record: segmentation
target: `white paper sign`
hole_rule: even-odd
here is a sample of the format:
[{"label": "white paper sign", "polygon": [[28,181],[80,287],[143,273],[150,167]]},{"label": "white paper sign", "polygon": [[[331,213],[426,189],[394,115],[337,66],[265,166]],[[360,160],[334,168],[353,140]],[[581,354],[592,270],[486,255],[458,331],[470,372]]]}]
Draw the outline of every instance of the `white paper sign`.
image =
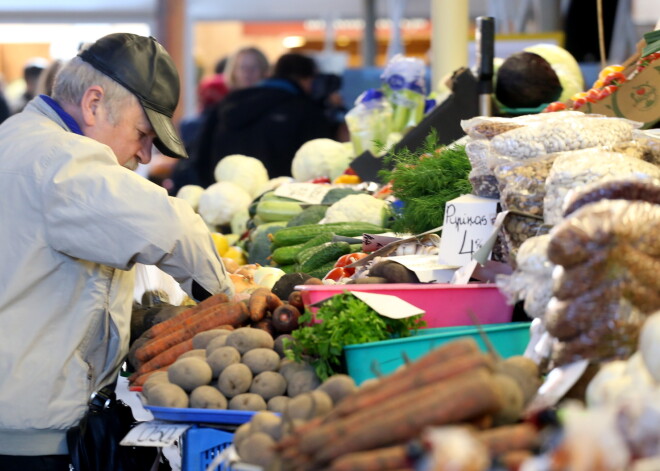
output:
[{"label": "white paper sign", "polygon": [[468,264],[472,258],[472,254],[480,248],[492,233],[497,213],[497,200],[484,198],[469,194],[457,198],[446,203],[442,237],[440,244],[438,259],[439,263],[458,267]]},{"label": "white paper sign", "polygon": [[[357,291],[347,291],[364,302],[382,316],[394,319],[401,319],[417,315],[425,314],[426,311],[419,308],[396,296],[392,295],[381,294]],[[332,298],[328,298],[317,302],[311,306],[320,306]]]},{"label": "white paper sign", "polygon": [[449,282],[454,274],[456,268],[438,264],[436,255],[415,254],[417,255],[393,256],[388,257],[388,260],[394,261],[404,266],[416,274],[420,282],[424,283],[428,282],[445,283]]},{"label": "white paper sign", "polygon": [[394,319],[401,319],[417,315],[425,314],[425,311],[396,296],[372,293],[356,291],[351,291],[353,295],[364,302],[381,315],[387,317]]},{"label": "white paper sign", "polygon": [[295,182],[279,186],[275,189],[274,194],[277,196],[292,198],[305,203],[316,204],[320,204],[327,192],[334,188],[331,184],[322,184],[299,182]]},{"label": "white paper sign", "polygon": [[525,412],[525,416],[530,416],[542,410],[555,406],[564,396],[578,381],[582,376],[588,367],[589,361],[584,359],[560,367],[554,368],[546,377],[546,379],[539,389],[536,396],[532,399]]},{"label": "white paper sign", "polygon": [[140,423],[129,431],[129,433],[121,440],[120,445],[131,446],[166,447],[174,444],[180,437],[191,425],[157,421],[154,420]]}]

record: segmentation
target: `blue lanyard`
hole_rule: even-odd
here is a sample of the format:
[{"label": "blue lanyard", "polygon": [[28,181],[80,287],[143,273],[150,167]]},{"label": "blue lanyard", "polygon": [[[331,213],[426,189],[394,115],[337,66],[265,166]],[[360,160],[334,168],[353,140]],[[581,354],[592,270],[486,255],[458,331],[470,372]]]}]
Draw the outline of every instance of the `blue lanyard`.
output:
[{"label": "blue lanyard", "polygon": [[83,135],[82,131],[77,123],[70,114],[69,114],[55,101],[50,97],[41,93],[40,98],[42,99],[53,109],[64,122],[71,131],[79,135]]}]

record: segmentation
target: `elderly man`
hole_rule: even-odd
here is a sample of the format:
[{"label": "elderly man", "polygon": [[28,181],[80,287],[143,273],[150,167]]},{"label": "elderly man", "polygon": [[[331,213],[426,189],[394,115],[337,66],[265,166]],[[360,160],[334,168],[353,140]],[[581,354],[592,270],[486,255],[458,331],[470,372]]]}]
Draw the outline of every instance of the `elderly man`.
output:
[{"label": "elderly man", "polygon": [[152,38],[122,33],[102,37],[65,65],[56,78],[52,97],[41,95],[0,126],[0,183],[5,201],[0,206],[0,398],[0,469],[68,470],[66,432],[84,416],[90,394],[116,381],[119,368],[127,353],[134,278],[132,268],[135,263],[155,265],[174,277],[191,297],[200,300],[220,291],[232,295],[234,288],[216,251],[207,227],[185,202],[167,196],[167,192],[131,171],[139,164],[150,161],[152,144],[167,156],[188,157],[171,121],[179,96],[179,77],[169,54]]}]

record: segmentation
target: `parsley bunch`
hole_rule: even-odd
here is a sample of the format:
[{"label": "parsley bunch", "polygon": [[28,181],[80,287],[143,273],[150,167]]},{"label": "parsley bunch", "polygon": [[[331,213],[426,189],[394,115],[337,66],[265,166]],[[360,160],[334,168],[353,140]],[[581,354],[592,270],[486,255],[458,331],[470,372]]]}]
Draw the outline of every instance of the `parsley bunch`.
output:
[{"label": "parsley bunch", "polygon": [[[419,315],[402,319],[393,319],[381,316],[366,304],[348,292],[344,292],[324,301],[314,316],[308,309],[299,319],[300,324],[305,326],[292,332],[293,340],[287,343],[286,355],[289,359],[299,362],[307,361],[314,367],[319,378],[323,380],[336,373],[341,372],[343,346],[378,341],[399,337],[411,336],[411,332],[426,325]],[[318,323],[313,323],[315,318]]]}]

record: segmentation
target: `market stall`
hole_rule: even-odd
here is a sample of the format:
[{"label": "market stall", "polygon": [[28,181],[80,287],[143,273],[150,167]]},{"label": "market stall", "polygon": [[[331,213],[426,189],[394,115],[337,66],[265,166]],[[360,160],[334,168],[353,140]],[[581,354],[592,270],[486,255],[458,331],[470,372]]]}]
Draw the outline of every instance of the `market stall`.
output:
[{"label": "market stall", "polygon": [[[535,113],[502,113],[498,117],[476,116],[460,120],[463,138],[443,144],[432,131],[416,149],[395,144],[431,116],[412,61],[396,57],[385,71],[382,90],[365,91],[349,118],[351,144],[322,139],[305,143],[294,157],[290,177],[271,179],[257,158],[235,155],[222,158],[215,172],[216,183],[207,188],[183,187],[178,196],[189,201],[208,225],[239,292],[233,300],[218,294],[200,303],[169,304],[163,296],[148,296],[134,315],[129,380],[157,421],[139,427],[172,427],[170,444],[180,438],[184,470],[253,466],[269,469],[451,469],[474,470],[657,469],[660,440],[657,424],[658,390],[657,327],[660,305],[658,230],[660,226],[660,135],[650,129],[660,117],[656,102],[648,98],[660,84],[657,65],[659,40],[648,34],[647,46],[628,68],[604,70],[591,95],[570,96],[563,106],[543,104]],[[367,148],[379,160],[378,181],[364,181],[350,165]],[[618,113],[622,108],[602,106],[602,100],[628,101],[631,94],[645,120]],[[559,97],[566,86],[550,92]],[[514,304],[523,317],[514,317]]]}]

